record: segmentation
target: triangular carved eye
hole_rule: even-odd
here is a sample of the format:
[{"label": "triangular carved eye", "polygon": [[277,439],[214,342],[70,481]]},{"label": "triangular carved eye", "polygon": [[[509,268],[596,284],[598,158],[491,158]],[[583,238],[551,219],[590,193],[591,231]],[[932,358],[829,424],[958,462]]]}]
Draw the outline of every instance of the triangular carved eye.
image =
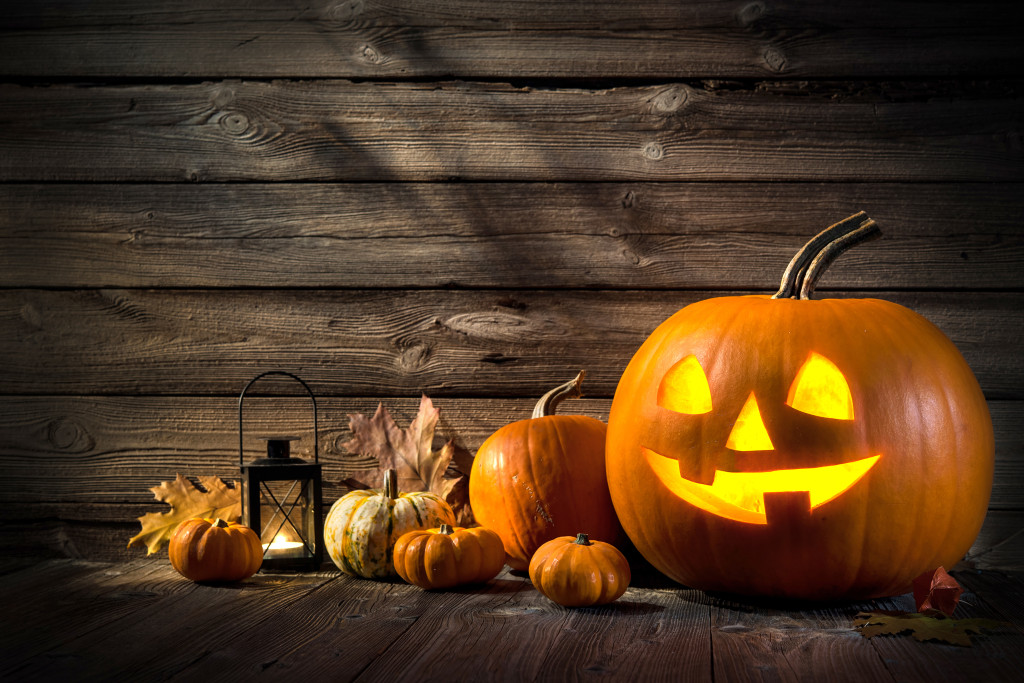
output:
[{"label": "triangular carved eye", "polygon": [[808,414],[833,419],[854,420],[853,400],[848,384],[843,374],[834,363],[822,355],[812,351],[808,358],[798,372],[789,390],[786,404],[797,410]]},{"label": "triangular carved eye", "polygon": [[706,376],[699,362],[694,355],[690,355],[673,365],[662,380],[658,392],[658,404],[662,407],[682,414],[704,414],[712,411],[712,404],[709,384]]}]

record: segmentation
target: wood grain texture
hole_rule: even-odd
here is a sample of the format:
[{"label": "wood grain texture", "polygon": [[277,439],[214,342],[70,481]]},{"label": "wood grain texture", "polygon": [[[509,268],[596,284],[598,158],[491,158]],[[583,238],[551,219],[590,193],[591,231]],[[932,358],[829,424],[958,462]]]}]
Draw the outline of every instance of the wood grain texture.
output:
[{"label": "wood grain texture", "polygon": [[[0,354],[7,362],[4,391],[13,394],[234,394],[257,372],[272,368],[291,370],[315,383],[324,395],[378,396],[427,394],[431,396],[539,396],[552,387],[553,378],[573,377],[580,368],[588,369],[589,396],[610,397],[627,362],[654,328],[681,307],[722,292],[371,290],[367,291],[217,290],[0,290]],[[934,292],[875,292],[871,295],[907,306],[931,320],[959,347],[989,399],[1024,398],[1024,360],[1018,352],[1020,330],[1024,328],[1024,295],[1010,292],[974,295]]]},{"label": "wood grain texture", "polygon": [[191,1],[168,5],[135,0],[95,4],[77,0],[52,6],[30,3],[6,7],[0,15],[0,61],[9,75],[23,76],[126,77],[448,77],[496,78],[649,77],[842,77],[1020,76],[1019,52],[1014,29],[1021,10],[1012,2],[953,3],[881,2],[847,4],[755,1],[670,3],[651,0],[623,5],[605,1],[585,4],[517,1],[502,4],[465,0],[432,3],[347,1],[305,4],[253,2],[240,12],[236,3]]},{"label": "wood grain texture", "polygon": [[[130,596],[119,596],[126,604],[125,612],[108,624],[95,623],[89,628],[60,630],[65,637],[50,637],[46,651],[9,670],[10,675],[42,679],[109,680],[115,678],[139,680],[161,680],[174,676],[206,652],[273,617],[300,596],[331,580],[333,576],[311,574],[283,575],[258,574],[241,584],[201,585],[188,581],[161,562],[156,567],[158,591],[150,587],[142,599],[123,599]],[[85,611],[77,602],[72,610]],[[111,637],[111,632],[120,633],[120,637]],[[104,609],[95,609],[102,616]]]},{"label": "wood grain texture", "polygon": [[[5,579],[2,584],[7,614],[19,615],[17,628],[4,629],[0,639],[0,675],[10,680],[26,679],[37,676],[39,659],[58,645],[85,635],[108,629],[117,630],[118,621],[158,606],[163,599],[173,600],[195,590],[196,585],[184,580],[175,580],[168,563],[136,559],[116,567],[102,566],[81,562],[60,562],[42,563],[38,572],[34,569]],[[40,609],[40,596],[53,589],[59,585],[60,599],[50,602],[45,609]],[[128,639],[127,633],[124,637],[112,639],[111,647]]]},{"label": "wood grain texture", "polygon": [[973,84],[878,84],[764,83],[736,88],[725,84],[543,89],[484,83],[386,83],[338,81],[225,81],[192,85],[0,87],[0,181],[312,181],[522,180],[909,181],[1020,181],[1021,104],[1016,86]]},{"label": "wood grain texture", "polygon": [[860,209],[882,226],[883,238],[846,253],[818,289],[995,289],[1024,287],[1024,223],[1020,222],[1024,201],[1019,184],[649,183],[363,183],[359,184],[151,185],[0,185],[0,287],[239,287],[382,288],[466,287],[662,289],[774,288],[791,257],[814,233]]},{"label": "wood grain texture", "polygon": [[799,604],[718,595],[711,601],[711,634],[715,680],[738,681],[818,681],[848,678],[876,681],[898,681],[871,643],[851,630],[851,616],[861,609],[877,609],[876,603],[881,602],[887,606],[890,601],[849,602],[801,609]]},{"label": "wood grain texture", "polygon": [[[189,476],[214,475],[229,479],[238,479],[237,399],[230,397],[163,397],[137,396],[127,397],[0,397],[0,458],[5,474],[0,480],[0,500],[11,506],[42,502],[48,514],[74,520],[117,521],[116,513],[89,504],[145,506],[156,505],[148,489],[180,472]],[[344,445],[351,437],[347,416],[356,413],[372,415],[381,400],[402,429],[415,419],[419,399],[395,398],[320,398],[320,460],[324,465],[324,499],[332,501],[347,491],[341,480],[373,466],[373,459],[349,451]],[[449,440],[473,452],[499,427],[530,416],[533,399],[474,399],[438,398],[433,401],[441,416],[435,435],[435,449]],[[992,401],[990,405],[996,439],[996,467],[990,508],[994,510],[1024,510],[1019,494],[1024,485],[1024,401]],[[246,461],[259,457],[266,447],[257,438],[270,433],[285,433],[303,437],[292,446],[295,455],[312,460],[311,415],[301,398],[256,399],[246,400]],[[562,403],[559,413],[587,415],[606,422],[610,399],[584,399]],[[137,517],[134,506],[129,518]]]},{"label": "wood grain texture", "polygon": [[[16,680],[67,673],[75,680],[237,680],[325,679],[343,681],[447,680],[647,680],[786,681],[945,680],[951,673],[991,681],[1014,681],[1024,643],[1019,612],[1008,614],[1009,625],[976,639],[973,648],[918,643],[907,637],[863,638],[851,628],[857,610],[913,608],[910,595],[868,602],[806,605],[769,603],[728,596],[709,596],[690,589],[633,585],[620,600],[602,608],[563,609],[547,601],[522,576],[505,571],[489,584],[446,591],[423,591],[404,584],[353,579],[332,570],[304,577],[263,573],[233,585],[199,585],[183,580],[162,559],[118,565],[54,562],[0,577],[0,594],[12,594],[38,576],[74,577],[73,601],[52,582],[34,590],[32,608],[18,615],[25,628],[8,630],[4,673]],[[970,586],[961,610],[964,616],[995,616],[1000,595],[1021,593],[1020,574],[958,573]],[[92,629],[86,632],[78,616],[91,611]],[[40,626],[54,622],[44,638],[34,638]]]}]

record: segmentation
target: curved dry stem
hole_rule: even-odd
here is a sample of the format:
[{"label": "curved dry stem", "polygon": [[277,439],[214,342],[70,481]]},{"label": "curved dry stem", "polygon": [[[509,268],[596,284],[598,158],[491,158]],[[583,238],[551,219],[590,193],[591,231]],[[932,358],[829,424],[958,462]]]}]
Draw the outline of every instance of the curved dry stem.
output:
[{"label": "curved dry stem", "polygon": [[568,398],[578,398],[583,395],[581,386],[585,375],[585,370],[581,370],[577,376],[572,380],[553,389],[542,396],[536,404],[532,414],[532,418],[536,418],[553,415],[559,403]]},{"label": "curved dry stem", "polygon": [[860,228],[863,223],[871,220],[863,210],[856,214],[828,227],[813,238],[802,247],[789,263],[783,275],[779,290],[770,298],[797,298],[811,263],[819,253],[835,240]]},{"label": "curved dry stem", "polygon": [[879,236],[881,232],[876,223],[871,218],[866,218],[857,229],[833,240],[818,253],[807,268],[800,286],[799,299],[810,299],[817,282],[834,259],[839,255],[859,243]]}]

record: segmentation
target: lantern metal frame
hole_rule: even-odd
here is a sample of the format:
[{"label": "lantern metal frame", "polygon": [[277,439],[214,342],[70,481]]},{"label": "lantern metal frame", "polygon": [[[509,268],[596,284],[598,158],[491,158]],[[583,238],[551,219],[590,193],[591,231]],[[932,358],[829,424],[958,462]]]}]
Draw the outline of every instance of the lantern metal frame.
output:
[{"label": "lantern metal frame", "polygon": [[[261,487],[268,493],[278,512],[284,515],[281,524],[289,523],[298,534],[306,552],[303,557],[269,557],[270,548],[265,548],[261,570],[314,571],[319,569],[323,561],[322,467],[319,460],[318,416],[316,398],[307,383],[294,374],[276,369],[260,373],[247,383],[238,399],[239,460],[242,477],[241,505],[245,524],[254,530],[263,541],[264,522],[261,518]],[[312,403],[314,444],[312,463],[290,456],[289,442],[297,437],[268,438],[268,453],[266,458],[248,463],[244,462],[244,439],[243,408],[246,394],[253,384],[267,376],[282,376],[295,380],[306,390]],[[287,507],[288,497],[295,486],[300,484],[305,488],[312,486],[312,538],[304,537],[309,531],[304,523],[297,526],[291,516],[298,502],[298,498]],[[295,482],[282,503],[264,483],[275,482]]]}]

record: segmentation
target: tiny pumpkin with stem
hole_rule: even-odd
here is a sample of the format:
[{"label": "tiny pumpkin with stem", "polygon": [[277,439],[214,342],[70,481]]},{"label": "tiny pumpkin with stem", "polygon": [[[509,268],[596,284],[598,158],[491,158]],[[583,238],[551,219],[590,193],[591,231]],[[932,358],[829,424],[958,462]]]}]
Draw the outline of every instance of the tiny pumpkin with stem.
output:
[{"label": "tiny pumpkin with stem", "polygon": [[482,527],[464,528],[443,524],[438,528],[408,532],[399,538],[394,548],[394,565],[399,576],[407,582],[425,589],[442,589],[466,584],[486,582],[495,577],[505,565],[505,552],[500,537],[492,531]]},{"label": "tiny pumpkin with stem", "polygon": [[195,518],[181,523],[174,532],[169,543],[168,552],[172,567],[183,576],[196,582],[219,581],[238,581],[250,577],[258,571],[262,563],[263,553],[259,537],[249,527],[233,522],[226,522],[221,519]]},{"label": "tiny pumpkin with stem", "polygon": [[569,607],[593,606],[610,603],[623,595],[631,579],[630,567],[624,555],[611,544],[598,541],[590,541],[587,534],[579,533],[576,537],[566,536],[553,539],[542,545],[532,557],[529,568],[530,581],[541,593],[558,604]]}]

